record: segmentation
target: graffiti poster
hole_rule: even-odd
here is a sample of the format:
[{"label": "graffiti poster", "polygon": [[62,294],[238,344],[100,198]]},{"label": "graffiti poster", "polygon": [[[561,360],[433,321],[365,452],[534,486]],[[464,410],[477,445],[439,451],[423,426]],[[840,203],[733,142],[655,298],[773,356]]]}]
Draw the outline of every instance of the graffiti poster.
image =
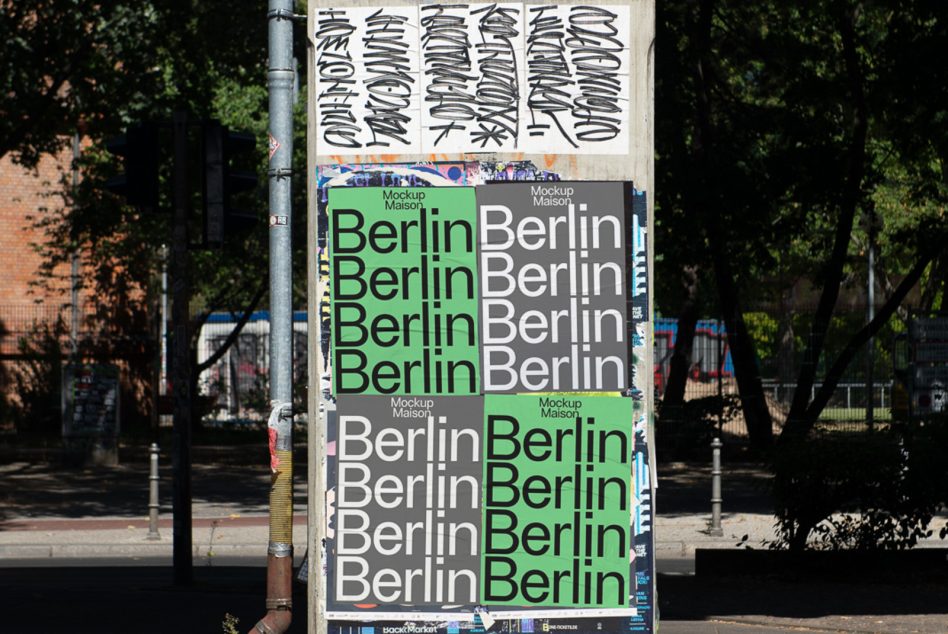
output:
[{"label": "graffiti poster", "polygon": [[652,481],[648,447],[646,441],[646,428],[645,419],[643,415],[636,424],[635,441],[634,474],[633,480],[635,491],[633,504],[634,508],[633,519],[635,585],[636,591],[635,604],[638,612],[631,620],[632,632],[651,632],[653,620],[655,616],[654,605],[655,600],[654,583],[654,535],[652,529]]},{"label": "graffiti poster", "polygon": [[67,364],[63,369],[62,407],[63,415],[63,437],[114,437],[118,435],[120,418],[119,409],[120,375],[119,367],[102,364],[91,365]]},{"label": "graffiti poster", "polygon": [[630,129],[631,18],[627,5],[527,5],[520,2],[478,3],[432,3],[417,6],[319,7],[314,10],[313,65],[316,81],[314,116],[318,131],[317,152],[322,155],[345,156],[376,154],[452,154],[486,152],[512,152],[578,154],[628,154]]},{"label": "graffiti poster", "polygon": [[632,312],[629,318],[635,323],[649,320],[648,293],[647,206],[645,194],[641,192],[635,192],[633,196],[631,220],[632,224],[631,236],[632,244],[632,273],[631,278]]}]

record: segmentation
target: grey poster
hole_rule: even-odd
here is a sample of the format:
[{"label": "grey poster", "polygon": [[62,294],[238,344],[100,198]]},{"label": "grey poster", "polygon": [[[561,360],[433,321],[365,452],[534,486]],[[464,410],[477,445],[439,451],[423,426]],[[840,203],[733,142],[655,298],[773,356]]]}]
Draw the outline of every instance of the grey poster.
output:
[{"label": "grey poster", "polygon": [[456,397],[409,396],[339,396],[337,400],[334,511],[332,519],[333,539],[328,545],[328,610],[354,612],[442,611],[447,604],[459,612],[478,603],[480,567],[480,533],[482,462],[483,397],[478,396]]},{"label": "grey poster", "polygon": [[631,282],[628,275],[631,264],[630,185],[620,182],[500,183],[477,187],[479,239],[480,323],[482,347],[482,385],[484,393],[622,391],[629,387],[629,360],[630,334],[628,316]]}]

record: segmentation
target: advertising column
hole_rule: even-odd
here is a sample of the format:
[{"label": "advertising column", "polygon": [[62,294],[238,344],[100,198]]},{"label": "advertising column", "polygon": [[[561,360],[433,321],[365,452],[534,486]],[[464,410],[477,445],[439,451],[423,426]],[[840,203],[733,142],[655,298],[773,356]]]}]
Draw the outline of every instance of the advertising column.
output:
[{"label": "advertising column", "polygon": [[308,88],[310,340],[310,631],[345,634],[399,634],[647,632],[654,631],[651,521],[650,410],[652,393],[647,189],[652,187],[654,0],[614,0],[606,4],[505,2],[490,4],[397,3],[368,6],[360,0],[342,0],[334,5],[310,2]]}]

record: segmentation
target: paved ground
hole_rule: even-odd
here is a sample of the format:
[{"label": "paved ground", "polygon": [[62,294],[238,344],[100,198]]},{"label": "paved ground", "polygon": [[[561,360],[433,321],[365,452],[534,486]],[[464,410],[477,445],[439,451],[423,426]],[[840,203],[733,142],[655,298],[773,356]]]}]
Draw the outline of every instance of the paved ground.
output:
[{"label": "paved ground", "polygon": [[[126,455],[120,467],[70,471],[32,457],[0,452],[0,587],[4,588],[2,604],[16,607],[4,612],[3,632],[220,632],[225,613],[238,617],[244,632],[262,615],[267,537],[267,494],[269,481],[265,452],[256,447],[195,448],[193,526],[195,585],[182,589],[171,584],[170,461],[164,456],[161,472],[162,516],[159,541],[147,541],[147,465],[143,451]],[[802,631],[948,633],[948,585],[889,583],[883,577],[845,581],[730,578],[710,579],[694,575],[694,548],[735,548],[740,543],[759,547],[774,537],[766,490],[767,474],[754,466],[725,465],[723,537],[712,537],[707,532],[709,485],[706,465],[675,463],[661,466],[655,525],[661,634],[732,634]],[[294,536],[300,558],[305,544],[305,465],[298,463]],[[299,586],[294,632],[305,632],[305,598]]]}]

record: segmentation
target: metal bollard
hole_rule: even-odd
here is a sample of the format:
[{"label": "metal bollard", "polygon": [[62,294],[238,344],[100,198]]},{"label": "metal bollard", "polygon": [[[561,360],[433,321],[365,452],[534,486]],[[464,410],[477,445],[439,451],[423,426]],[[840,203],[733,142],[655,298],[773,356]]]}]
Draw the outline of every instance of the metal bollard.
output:
[{"label": "metal bollard", "polygon": [[151,443],[150,448],[149,503],[149,531],[146,540],[159,540],[160,536],[158,530],[158,518],[159,512],[158,489],[159,477],[158,470],[159,448],[157,443]]},{"label": "metal bollard", "polygon": [[721,507],[722,503],[721,484],[721,449],[723,445],[720,439],[716,437],[712,441],[712,490],[711,503],[712,513],[711,524],[709,530],[709,534],[713,536],[723,536],[723,530],[721,524]]}]

